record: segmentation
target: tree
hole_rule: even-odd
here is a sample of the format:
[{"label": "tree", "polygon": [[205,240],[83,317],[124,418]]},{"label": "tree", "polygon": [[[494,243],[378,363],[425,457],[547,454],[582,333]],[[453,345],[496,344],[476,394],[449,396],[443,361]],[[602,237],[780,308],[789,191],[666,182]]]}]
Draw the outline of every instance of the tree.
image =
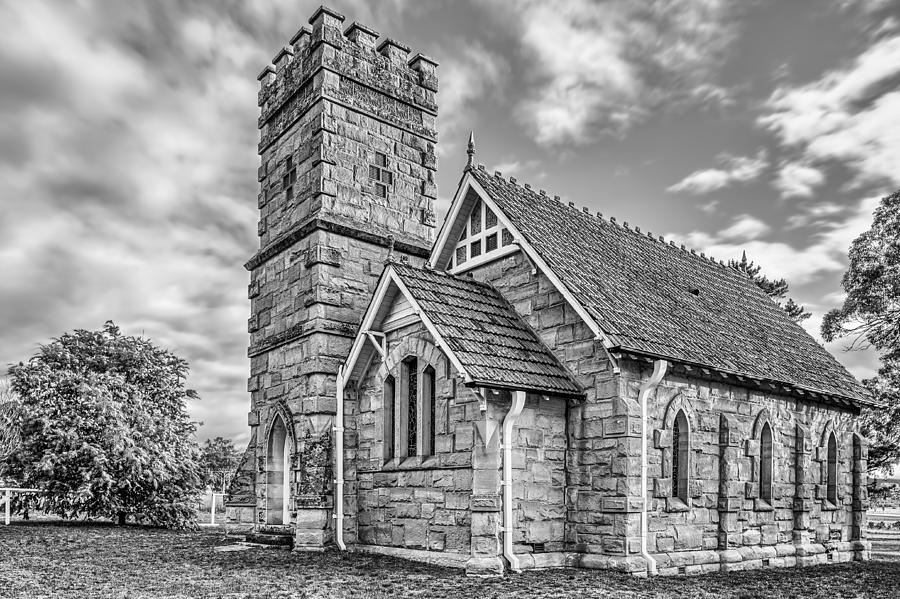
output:
[{"label": "tree", "polygon": [[847,336],[852,336],[851,348],[872,346],[881,352],[884,361],[900,361],[900,190],[882,199],[875,212],[872,227],[852,241],[849,254],[849,266],[841,281],[846,297],[841,307],[830,311],[824,317],[821,328],[822,336],[828,341]]},{"label": "tree", "polygon": [[43,489],[42,508],[65,518],[86,517],[116,517],[121,525],[129,515],[139,522],[177,528],[194,526],[194,501],[200,482],[198,463],[199,451],[194,437],[196,428],[186,412],[186,400],[197,395],[184,387],[188,366],[184,360],[142,338],[122,335],[113,323],[108,321],[100,331],[74,330],[45,345],[26,363],[11,367],[12,388],[20,397],[19,429],[21,436],[20,449],[0,464],[0,475],[9,474],[26,486]]},{"label": "tree", "polygon": [[895,362],[881,367],[877,377],[863,381],[874,397],[883,407],[879,409],[863,409],[862,414],[862,422],[860,432],[869,442],[869,453],[867,467],[869,471],[883,470],[891,472],[900,459],[900,369]]},{"label": "tree", "polygon": [[203,483],[213,489],[224,489],[230,481],[240,462],[241,454],[230,439],[217,437],[213,439],[209,439],[201,446],[201,463]]},{"label": "tree", "polygon": [[741,261],[730,260],[728,265],[745,273],[761,289],[781,307],[794,321],[799,323],[810,317],[810,313],[806,311],[804,306],[798,304],[791,298],[787,298],[786,302],[782,304],[782,302],[789,291],[789,286],[785,279],[771,280],[760,274],[761,267],[748,260],[745,252],[743,252]]},{"label": "tree", "polygon": [[18,398],[13,390],[8,376],[0,377],[0,462],[18,449],[20,442],[20,430],[18,424],[20,409]]},{"label": "tree", "polygon": [[872,226],[853,241],[849,253],[849,266],[842,279],[842,284],[846,297],[841,307],[829,311],[822,320],[821,333],[826,342],[850,336],[851,340],[847,350],[871,347],[877,350],[882,364],[877,376],[864,382],[881,405],[879,409],[863,410],[863,433],[869,440],[869,470],[884,468],[889,470],[900,458],[900,190],[883,198],[874,214]]}]

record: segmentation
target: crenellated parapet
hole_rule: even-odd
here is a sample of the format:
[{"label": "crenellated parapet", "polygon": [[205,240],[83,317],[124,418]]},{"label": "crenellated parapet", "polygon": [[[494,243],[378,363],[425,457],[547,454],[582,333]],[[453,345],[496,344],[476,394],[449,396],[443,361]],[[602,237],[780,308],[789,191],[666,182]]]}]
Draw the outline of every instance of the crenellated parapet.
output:
[{"label": "crenellated parapet", "polygon": [[259,151],[264,151],[279,135],[316,102],[324,98],[366,112],[430,141],[436,141],[435,117],[437,113],[436,94],[438,87],[437,62],[419,53],[411,54],[410,48],[390,38],[379,39],[379,33],[364,25],[355,22],[343,29],[344,16],[326,7],[320,7],[309,20],[310,26],[301,28],[262,71],[259,76],[260,86],[258,101],[261,111],[258,123],[261,133]]}]

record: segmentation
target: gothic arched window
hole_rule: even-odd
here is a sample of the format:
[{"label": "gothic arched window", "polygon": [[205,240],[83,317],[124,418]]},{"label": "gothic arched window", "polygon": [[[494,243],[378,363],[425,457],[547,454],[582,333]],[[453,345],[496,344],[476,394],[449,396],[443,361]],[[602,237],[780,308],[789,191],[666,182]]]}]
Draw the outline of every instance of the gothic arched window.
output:
[{"label": "gothic arched window", "polygon": [[828,439],[827,450],[827,492],[826,494],[827,500],[833,504],[837,504],[837,444],[834,432],[831,432]]},{"label": "gothic arched window", "polygon": [[769,503],[772,503],[773,455],[773,441],[771,428],[767,421],[763,427],[760,436],[760,476],[759,480],[760,490],[760,498]]},{"label": "gothic arched window", "polygon": [[418,413],[418,363],[416,357],[410,357],[403,361],[403,367],[404,387],[406,403],[406,412],[405,451],[404,456],[414,456],[418,454],[418,422],[419,418]]},{"label": "gothic arched window", "polygon": [[689,474],[689,428],[687,419],[683,410],[679,410],[674,422],[672,433],[672,496],[680,499],[687,504],[688,500]]},{"label": "gothic arched window", "polygon": [[395,447],[394,438],[396,395],[395,379],[392,375],[388,375],[385,379],[383,389],[383,444],[384,458],[386,461],[395,457]]},{"label": "gothic arched window", "polygon": [[435,369],[430,365],[423,368],[423,378],[422,385],[423,397],[422,406],[423,424],[422,428],[423,442],[422,455],[434,455],[435,451],[436,427],[435,417],[436,401],[436,380]]}]

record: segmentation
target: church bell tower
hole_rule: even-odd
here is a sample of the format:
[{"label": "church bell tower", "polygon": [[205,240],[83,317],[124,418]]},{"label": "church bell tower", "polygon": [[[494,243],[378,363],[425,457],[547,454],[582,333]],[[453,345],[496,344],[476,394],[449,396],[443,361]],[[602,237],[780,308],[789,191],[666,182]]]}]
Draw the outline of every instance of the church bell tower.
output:
[{"label": "church bell tower", "polygon": [[394,257],[420,266],[427,258],[434,238],[436,185],[436,62],[420,54],[411,55],[408,47],[355,22],[345,27],[345,16],[321,6],[260,74],[259,107],[259,249],[244,266],[250,271],[249,376],[251,441],[227,499],[229,519],[263,529],[293,532],[296,549],[319,549],[330,541],[332,533],[335,379],[390,252]]}]

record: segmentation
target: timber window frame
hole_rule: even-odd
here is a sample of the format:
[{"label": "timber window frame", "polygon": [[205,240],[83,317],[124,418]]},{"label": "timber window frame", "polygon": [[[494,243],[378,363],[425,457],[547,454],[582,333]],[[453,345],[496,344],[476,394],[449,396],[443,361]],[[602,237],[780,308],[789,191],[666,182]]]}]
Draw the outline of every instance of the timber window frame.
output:
[{"label": "timber window frame", "polygon": [[384,400],[383,413],[383,437],[384,449],[383,456],[385,464],[395,461],[397,465],[411,458],[427,458],[435,455],[437,442],[437,372],[435,366],[410,354],[402,360],[396,370],[386,376],[383,385]]},{"label": "timber window frame", "polygon": [[497,215],[486,203],[479,199],[473,205],[469,214],[463,221],[461,234],[458,239],[448,265],[448,271],[455,274],[506,255],[518,250],[518,246],[514,244],[513,236]]}]

